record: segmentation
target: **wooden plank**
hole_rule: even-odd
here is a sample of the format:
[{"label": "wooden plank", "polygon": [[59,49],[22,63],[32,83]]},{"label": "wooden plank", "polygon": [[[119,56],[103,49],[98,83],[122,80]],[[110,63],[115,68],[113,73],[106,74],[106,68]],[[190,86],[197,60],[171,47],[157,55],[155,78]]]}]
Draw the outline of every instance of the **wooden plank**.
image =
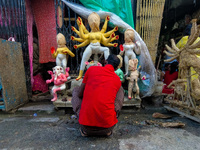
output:
[{"label": "wooden plank", "polygon": [[[63,18],[62,9],[61,7],[62,6],[58,6],[58,13],[59,27],[61,28],[63,24],[63,20],[61,19]],[[61,1],[60,4],[61,5]]]},{"label": "wooden plank", "polygon": [[[58,98],[57,101],[53,102],[54,106],[57,108],[62,107],[63,108],[67,108],[72,107],[71,100],[72,97],[68,96],[67,99],[67,101],[62,101],[62,98]],[[142,107],[141,106],[141,101],[134,100],[130,100],[126,97],[125,96],[123,106],[128,106],[126,107],[130,106],[128,107],[133,106],[134,106],[138,108]]]},{"label": "wooden plank", "polygon": [[63,107],[61,108],[65,107],[64,108],[72,107],[71,101],[71,97],[69,96],[67,97],[67,101],[62,101],[62,98],[57,97],[59,98],[54,102],[53,103],[56,108]]},{"label": "wooden plank", "polygon": [[200,118],[198,118],[194,116],[189,115],[179,110],[168,106],[163,106],[167,109],[170,110],[179,114],[186,117],[199,123],[200,123]]}]

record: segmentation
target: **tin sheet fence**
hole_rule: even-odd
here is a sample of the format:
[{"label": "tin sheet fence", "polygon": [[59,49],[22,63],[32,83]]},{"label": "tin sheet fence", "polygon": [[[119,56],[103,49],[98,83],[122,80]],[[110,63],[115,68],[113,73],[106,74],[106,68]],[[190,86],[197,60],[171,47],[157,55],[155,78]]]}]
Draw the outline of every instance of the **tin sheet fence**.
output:
[{"label": "tin sheet fence", "polygon": [[[15,42],[7,41],[3,39],[0,39],[0,48],[1,46],[0,55],[0,64],[4,64],[5,65],[0,65],[0,73],[1,95],[1,99],[0,104],[2,104],[0,108],[1,109],[5,109],[5,111],[8,111],[17,107],[27,102],[28,101],[26,85],[25,73],[23,61],[23,57],[21,43]],[[3,99],[3,104],[2,102]]]},{"label": "tin sheet fence", "polygon": [[16,42],[20,42],[22,46],[23,55],[24,65],[25,66],[26,82],[28,95],[31,96],[31,91],[30,72],[29,58],[28,45],[27,34],[26,19],[25,4],[25,0],[0,0],[0,38],[7,39],[10,37],[14,37]]}]

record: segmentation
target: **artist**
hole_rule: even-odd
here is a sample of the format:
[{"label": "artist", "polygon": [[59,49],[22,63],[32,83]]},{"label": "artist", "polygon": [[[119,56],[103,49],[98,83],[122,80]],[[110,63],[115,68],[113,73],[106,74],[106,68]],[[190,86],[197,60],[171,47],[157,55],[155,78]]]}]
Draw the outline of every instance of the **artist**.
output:
[{"label": "artist", "polygon": [[120,62],[119,58],[115,55],[110,55],[106,61],[106,65],[104,67],[98,66],[91,66],[86,72],[82,83],[80,87],[76,87],[73,91],[72,96],[72,103],[73,109],[76,114],[79,118],[79,122],[81,126],[80,130],[82,136],[108,136],[112,135],[113,129],[117,122],[118,122],[117,117],[120,110],[123,104],[124,98],[124,92],[122,86],[121,88],[121,83],[120,78],[113,72],[117,69]]}]

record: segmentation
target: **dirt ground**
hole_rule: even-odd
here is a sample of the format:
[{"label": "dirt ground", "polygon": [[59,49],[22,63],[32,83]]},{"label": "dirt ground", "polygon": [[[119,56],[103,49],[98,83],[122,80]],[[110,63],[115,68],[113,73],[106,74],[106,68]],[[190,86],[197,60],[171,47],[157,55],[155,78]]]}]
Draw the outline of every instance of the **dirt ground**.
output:
[{"label": "dirt ground", "polygon": [[[8,114],[0,111],[0,149],[10,150],[15,149],[25,149],[30,150],[41,149],[64,150],[68,149],[79,150],[86,150],[95,149],[100,150],[104,149],[109,150],[171,150],[180,150],[187,149],[194,150],[199,149],[200,133],[200,124],[193,121],[182,117],[177,114],[168,111],[160,105],[145,104],[145,109],[136,109],[132,107],[123,107],[123,108],[118,119],[119,121],[115,127],[113,135],[109,138],[101,137],[82,137],[79,131],[80,127],[77,120],[70,117],[73,115],[71,108],[66,111],[60,110],[50,114],[42,112],[33,113],[17,112],[13,114]],[[185,128],[165,128],[158,125],[162,122],[180,122],[185,123]],[[153,112],[158,112],[172,116],[170,119],[156,119],[152,117]]]}]

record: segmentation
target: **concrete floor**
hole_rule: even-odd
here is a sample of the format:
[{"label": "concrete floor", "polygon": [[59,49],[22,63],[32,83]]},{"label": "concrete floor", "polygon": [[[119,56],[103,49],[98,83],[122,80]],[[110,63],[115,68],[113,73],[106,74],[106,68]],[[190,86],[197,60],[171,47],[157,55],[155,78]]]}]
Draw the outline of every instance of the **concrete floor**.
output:
[{"label": "concrete floor", "polygon": [[[200,139],[200,124],[197,123],[186,118],[183,118],[176,114],[168,111],[160,106],[148,106],[144,109],[138,110],[129,107],[123,108],[120,115],[118,124],[115,128],[112,136],[108,138],[88,137],[82,137],[79,131],[79,125],[77,120],[71,119],[72,112],[69,108],[66,115],[63,110],[53,111],[51,106],[43,106],[50,108],[42,112],[38,110],[28,111],[26,107],[25,111],[23,109],[14,114],[7,114],[3,112],[0,112],[0,149],[10,150],[15,149],[38,150],[36,149],[59,150],[88,150],[92,149],[99,150],[105,149],[106,150],[174,150],[195,150],[200,149],[199,145]],[[182,122],[187,125],[183,128],[166,128],[160,127],[157,123],[153,124],[147,124],[148,121],[165,122]],[[158,112],[170,115],[173,117],[167,120],[161,119],[155,119],[151,116],[154,112]],[[41,106],[36,106],[41,109]]]}]

